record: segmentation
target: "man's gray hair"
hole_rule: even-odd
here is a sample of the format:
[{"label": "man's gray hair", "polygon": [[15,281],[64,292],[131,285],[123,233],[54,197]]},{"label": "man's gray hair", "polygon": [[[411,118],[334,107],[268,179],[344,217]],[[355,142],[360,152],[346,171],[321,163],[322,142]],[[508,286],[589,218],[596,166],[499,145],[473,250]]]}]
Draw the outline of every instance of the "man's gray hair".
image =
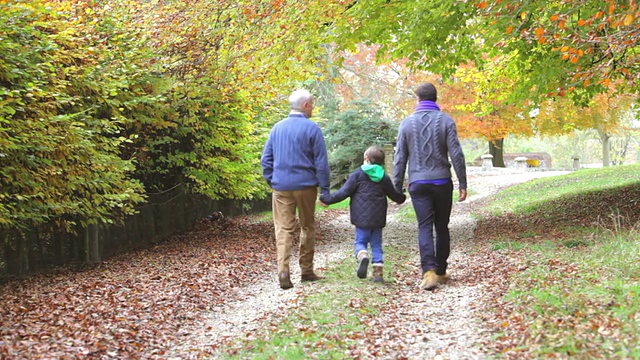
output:
[{"label": "man's gray hair", "polygon": [[296,110],[302,110],[302,106],[304,103],[313,99],[313,95],[309,91],[302,89],[298,89],[291,93],[289,97],[289,101],[291,109]]}]

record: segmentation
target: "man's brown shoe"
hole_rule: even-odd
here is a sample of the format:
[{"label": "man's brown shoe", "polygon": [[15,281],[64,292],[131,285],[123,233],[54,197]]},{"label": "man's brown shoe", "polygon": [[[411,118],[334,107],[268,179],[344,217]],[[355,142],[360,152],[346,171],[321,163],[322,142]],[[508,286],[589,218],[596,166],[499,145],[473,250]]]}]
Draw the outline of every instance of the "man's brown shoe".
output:
[{"label": "man's brown shoe", "polygon": [[285,272],[281,272],[280,274],[279,272],[279,282],[281,289],[289,289],[293,287],[293,285],[290,279],[290,278],[289,274]]},{"label": "man's brown shoe", "polygon": [[314,273],[309,273],[311,274],[305,274],[301,276],[301,281],[304,282],[310,282],[320,280],[325,278],[318,275]]}]

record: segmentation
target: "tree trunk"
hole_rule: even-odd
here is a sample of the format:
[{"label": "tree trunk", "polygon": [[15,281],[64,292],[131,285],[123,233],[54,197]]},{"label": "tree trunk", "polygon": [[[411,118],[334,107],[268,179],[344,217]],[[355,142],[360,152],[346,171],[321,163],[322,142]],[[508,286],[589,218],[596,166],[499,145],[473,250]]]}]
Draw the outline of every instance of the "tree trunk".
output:
[{"label": "tree trunk", "polygon": [[4,240],[4,252],[7,271],[7,274],[15,276],[18,278],[25,278],[28,272],[29,268],[27,240],[23,234],[13,232],[6,235],[7,236]]},{"label": "tree trunk", "polygon": [[611,164],[614,165],[620,165],[624,164],[626,159],[629,148],[629,144],[631,143],[632,139],[630,132],[619,138],[619,141],[614,141],[613,144],[610,142]]},{"label": "tree trunk", "polygon": [[601,141],[602,147],[602,163],[603,167],[607,167],[610,166],[610,140],[611,136],[605,132],[599,129],[598,128],[598,133]]},{"label": "tree trunk", "polygon": [[60,231],[53,231],[52,235],[54,246],[54,252],[55,254],[53,260],[53,264],[58,266],[63,264],[68,261],[68,257],[66,253],[64,244],[65,238]]},{"label": "tree trunk", "polygon": [[98,228],[97,224],[88,224],[85,229],[85,250],[86,252],[85,263],[90,264],[95,264],[99,263],[101,259],[100,254],[99,243]]},{"label": "tree trunk", "polygon": [[603,139],[602,143],[603,159],[603,167],[607,167],[610,166],[610,137],[607,136]]},{"label": "tree trunk", "polygon": [[489,152],[493,157],[492,161],[494,167],[505,167],[504,160],[503,143],[505,139],[501,138],[500,139],[489,141]]}]

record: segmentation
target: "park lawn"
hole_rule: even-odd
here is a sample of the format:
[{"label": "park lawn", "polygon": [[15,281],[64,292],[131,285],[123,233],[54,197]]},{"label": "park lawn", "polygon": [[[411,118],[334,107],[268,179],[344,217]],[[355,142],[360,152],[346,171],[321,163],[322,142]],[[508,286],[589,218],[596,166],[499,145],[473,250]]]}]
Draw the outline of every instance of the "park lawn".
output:
[{"label": "park lawn", "polygon": [[615,233],[604,231],[594,234],[590,243],[577,241],[573,244],[566,241],[559,243],[547,239],[535,244],[516,242],[509,247],[494,247],[504,256],[524,256],[527,269],[512,276],[510,287],[501,300],[501,304],[509,304],[511,311],[500,313],[503,330],[497,335],[497,339],[510,344],[500,353],[531,358],[559,357],[602,358],[640,358],[640,233],[637,229]]},{"label": "park lawn", "polygon": [[[560,176],[534,179],[525,183],[510,187],[497,194],[491,203],[484,209],[493,215],[498,215],[506,213],[521,214],[528,214],[538,210],[548,208],[550,203],[556,204],[565,199],[569,200],[577,196],[605,191],[612,191],[629,186],[638,185],[640,181],[640,164],[636,164],[594,169],[584,169]],[[624,200],[637,201],[640,207],[640,199],[619,199]],[[610,205],[616,205],[613,201]],[[553,211],[562,209],[550,209]]]},{"label": "park lawn", "polygon": [[[495,317],[500,329],[494,339],[503,346],[495,349],[495,355],[511,358],[640,358],[640,210],[640,164],[590,170],[582,170],[563,176],[538,179],[508,188],[495,196],[485,209],[516,221],[526,219],[531,224],[538,224],[527,231],[510,234],[506,231],[490,239],[489,251],[499,252],[501,256],[520,258],[526,270],[513,273],[507,290],[497,302]],[[572,217],[585,217],[577,226],[566,220]],[[506,227],[508,221],[499,226]]]}]

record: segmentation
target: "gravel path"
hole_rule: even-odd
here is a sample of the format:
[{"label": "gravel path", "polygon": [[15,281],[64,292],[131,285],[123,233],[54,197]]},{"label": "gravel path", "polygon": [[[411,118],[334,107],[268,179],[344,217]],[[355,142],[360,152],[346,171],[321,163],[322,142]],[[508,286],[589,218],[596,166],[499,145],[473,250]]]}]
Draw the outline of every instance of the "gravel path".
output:
[{"label": "gravel path", "polygon": [[396,274],[399,290],[388,302],[396,305],[382,311],[377,320],[380,324],[385,324],[375,336],[380,339],[392,339],[398,334],[415,334],[394,347],[396,351],[374,358],[397,359],[481,359],[485,357],[481,346],[483,342],[489,341],[489,335],[477,316],[482,300],[483,289],[488,285],[480,281],[477,273],[478,267],[471,255],[475,221],[471,214],[479,200],[497,192],[504,187],[536,178],[567,173],[554,171],[536,172],[518,172],[508,169],[496,169],[490,172],[469,169],[468,180],[468,188],[475,193],[464,202],[454,204],[450,225],[452,244],[448,273],[451,279],[444,285],[440,285],[435,291],[427,292],[418,288],[421,273],[419,257],[415,243],[417,238],[417,225],[393,221],[385,228],[384,239],[387,244],[406,244],[408,240],[416,249],[416,254],[412,261],[415,269],[410,273]]},{"label": "gravel path", "polygon": [[[488,334],[476,314],[476,307],[481,301],[484,284],[477,280],[470,254],[475,222],[470,214],[478,200],[499,191],[503,187],[541,177],[560,175],[567,172],[554,171],[519,172],[509,169],[496,169],[484,172],[476,168],[468,168],[468,187],[475,192],[464,203],[455,203],[450,224],[452,239],[449,273],[452,280],[431,293],[418,289],[420,278],[419,260],[417,252],[412,262],[416,267],[408,273],[395,274],[397,290],[391,297],[389,304],[398,304],[384,309],[370,326],[380,342],[390,341],[400,334],[412,334],[409,338],[403,339],[400,346],[391,346],[382,358],[427,359],[479,359],[484,358],[480,344],[488,339]],[[294,252],[291,262],[295,288],[284,292],[279,288],[276,277],[239,289],[231,298],[240,300],[227,302],[224,307],[212,310],[207,317],[206,326],[196,329],[189,329],[185,342],[166,355],[170,357],[181,358],[200,349],[223,348],[239,337],[249,337],[269,319],[285,316],[288,308],[295,306],[299,297],[304,295],[306,285],[299,284],[299,270]],[[316,247],[315,266],[321,269],[352,255],[352,243],[343,239],[352,237],[352,228],[346,214],[332,221],[334,242],[330,240]],[[417,238],[417,225],[395,221],[391,215],[383,237],[386,244],[401,244],[414,246]],[[361,358],[374,358],[372,354],[363,351]],[[384,323],[386,326],[376,326],[375,322]],[[381,358],[379,353],[375,358]]]}]

